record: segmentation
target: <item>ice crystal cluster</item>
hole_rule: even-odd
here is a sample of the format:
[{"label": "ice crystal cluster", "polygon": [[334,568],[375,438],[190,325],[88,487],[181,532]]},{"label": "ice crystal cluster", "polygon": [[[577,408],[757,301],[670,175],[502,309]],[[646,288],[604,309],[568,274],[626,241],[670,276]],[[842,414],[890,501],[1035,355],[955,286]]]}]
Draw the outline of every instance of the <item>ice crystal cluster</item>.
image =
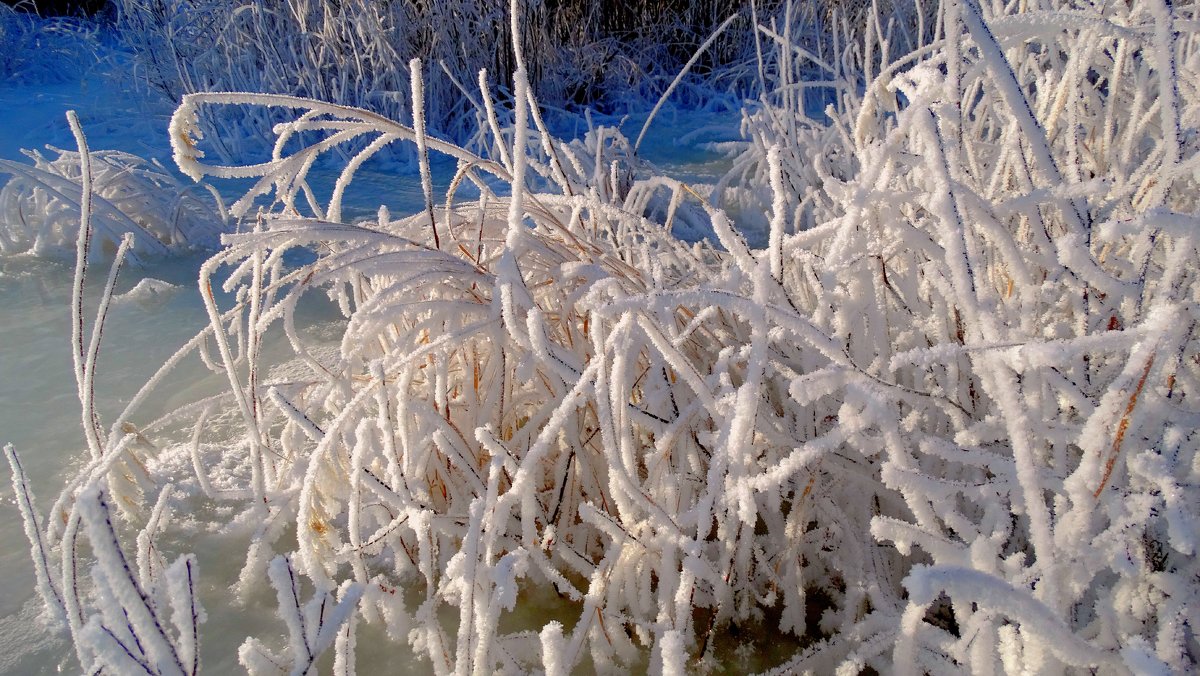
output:
[{"label": "ice crystal cluster", "polygon": [[[251,94],[187,95],[169,130],[178,165],[193,178],[250,178],[254,187],[230,209],[245,224],[200,271],[211,327],[189,345],[229,382],[227,392],[176,414],[196,423],[192,437],[164,452],[193,460],[194,476],[169,489],[141,470],[146,446],[130,419],[147,390],[105,431],[95,415],[87,375],[94,352],[76,335],[80,395],[92,458],[43,521],[15,471],[44,599],[90,672],[194,673],[201,626],[190,556],[142,565],[168,504],[236,503],[249,532],[239,590],[270,582],[288,640],[247,638],[239,659],[253,673],[307,673],[329,649],[335,673],[353,673],[359,629],[373,623],[423,656],[436,674],[644,669],[669,675],[717,665],[714,645],[732,634],[792,635],[796,648],[774,673],[1183,673],[1197,668],[1200,397],[1200,251],[1200,13],[1196,4],[944,1],[897,22],[870,10],[818,53],[804,46],[789,3],[773,21],[754,16],[762,96],[743,113],[744,143],[728,177],[705,197],[678,180],[640,172],[619,132],[601,127],[570,143],[547,132],[517,44],[512,105],[502,127],[486,71],[475,84],[490,151],[479,155],[426,134],[420,63],[412,63],[412,125],[309,99]],[[426,209],[414,215],[345,223],[341,200],[358,166],[391,143],[412,143],[419,155]],[[270,161],[221,165],[205,158],[196,120],[237,105],[288,110]],[[530,631],[504,631],[504,618],[547,586],[565,600],[572,618]],[[311,345],[297,314],[311,298],[330,297],[346,317],[336,350]],[[358,147],[323,204],[309,184],[309,168],[340,143]],[[272,378],[262,356],[267,332],[280,328],[303,372]],[[448,192],[434,195],[426,155],[450,155],[459,167]],[[712,243],[685,244],[671,234],[683,212],[711,227]],[[135,551],[111,506],[139,515],[156,500]],[[204,419],[218,409],[241,420],[238,435],[210,440]],[[763,225],[765,248],[750,248],[733,213]],[[814,86],[833,94],[819,117],[805,105]],[[220,305],[211,287],[219,270],[232,299]],[[86,538],[95,556],[89,579],[79,543]]]}]

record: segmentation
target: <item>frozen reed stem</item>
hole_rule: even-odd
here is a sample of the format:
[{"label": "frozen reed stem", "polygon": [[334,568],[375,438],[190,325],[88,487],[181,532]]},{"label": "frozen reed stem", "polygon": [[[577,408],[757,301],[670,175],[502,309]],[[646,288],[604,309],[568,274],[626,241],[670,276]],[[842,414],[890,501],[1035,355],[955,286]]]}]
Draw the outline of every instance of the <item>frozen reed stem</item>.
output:
[{"label": "frozen reed stem", "polygon": [[12,444],[6,444],[3,449],[12,473],[12,486],[24,526],[25,535],[30,545],[30,557],[33,562],[39,593],[47,613],[59,630],[70,629],[67,622],[66,611],[60,586],[52,576],[50,552],[39,524],[33,494],[29,485],[29,481]]},{"label": "frozen reed stem", "polygon": [[420,179],[435,249],[442,249],[433,207],[433,192],[426,138],[424,82],[421,69],[421,59],[413,58],[409,65],[412,98],[413,126],[416,137]]},{"label": "frozen reed stem", "polygon": [[91,370],[87,361],[83,331],[84,316],[83,303],[84,283],[90,251],[91,238],[92,184],[91,159],[86,137],[79,122],[77,114],[72,109],[66,115],[80,154],[81,188],[80,215],[77,239],[74,278],[72,289],[72,353],[79,400],[82,405],[82,422],[85,436],[93,459],[99,458],[102,452],[91,402],[92,384],[88,377]]}]

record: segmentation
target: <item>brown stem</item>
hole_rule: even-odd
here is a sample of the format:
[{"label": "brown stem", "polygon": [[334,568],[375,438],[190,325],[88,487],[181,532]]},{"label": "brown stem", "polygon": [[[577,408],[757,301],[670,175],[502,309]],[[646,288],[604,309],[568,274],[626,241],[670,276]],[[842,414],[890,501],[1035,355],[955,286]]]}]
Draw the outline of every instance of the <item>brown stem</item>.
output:
[{"label": "brown stem", "polygon": [[1124,413],[1118,425],[1110,455],[1105,465],[1104,473],[1101,481],[1094,493],[1094,498],[1098,498],[1106,486],[1110,478],[1120,451],[1122,443],[1130,423],[1131,417],[1154,362],[1155,357],[1153,353],[1147,361],[1142,374],[1134,390],[1131,395]]}]

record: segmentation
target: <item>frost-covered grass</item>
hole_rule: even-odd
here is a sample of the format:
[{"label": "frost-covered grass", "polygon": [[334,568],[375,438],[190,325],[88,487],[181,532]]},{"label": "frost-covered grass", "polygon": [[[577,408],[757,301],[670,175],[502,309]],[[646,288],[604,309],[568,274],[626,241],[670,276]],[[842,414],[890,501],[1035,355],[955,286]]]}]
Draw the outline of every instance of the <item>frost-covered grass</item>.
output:
[{"label": "frost-covered grass", "polygon": [[[507,4],[490,0],[459,0],[432,2],[356,0],[114,0],[124,41],[136,54],[143,79],[176,101],[183,94],[228,91],[293,95],[362,108],[396,120],[412,119],[408,93],[411,87],[410,60],[421,58],[430,131],[461,142],[471,137],[478,125],[475,75],[485,67],[497,78],[492,94],[511,102],[515,56]],[[736,10],[716,1],[603,3],[590,0],[523,4],[517,19],[520,47],[530,54],[528,74],[547,115],[586,106],[620,109],[657,97],[710,32]],[[265,109],[244,109],[201,122],[219,138],[212,147],[227,160],[246,156],[284,115]],[[720,84],[713,78],[690,77],[681,93],[693,103],[702,100],[735,102],[748,80],[729,68]],[[731,32],[703,56],[707,70],[748,59],[746,20],[740,21],[741,32]]]},{"label": "frost-covered grass", "polygon": [[[913,22],[846,24],[823,56],[793,40],[790,18],[759,17],[761,98],[744,112],[744,152],[709,200],[671,178],[647,174],[616,130],[599,128],[568,144],[547,133],[517,40],[511,108],[499,110],[486,71],[470,82],[482,113],[485,156],[426,134],[427,82],[410,81],[411,126],[359,109],[282,95],[198,93],[184,97],[169,132],[179,167],[192,178],[250,178],[257,183],[230,211],[246,225],[200,271],[211,325],[163,369],[195,350],[230,388],[167,417],[187,431],[156,458],[140,440],[167,423],[130,424],[159,377],[113,423],[99,424],[89,380],[96,353],[79,312],[72,344],[90,458],[42,522],[14,454],[9,454],[47,610],[74,641],[82,665],[160,673],[194,673],[198,625],[193,559],[182,553],[169,567],[151,542],[167,508],[236,504],[247,550],[236,594],[271,584],[287,639],[248,637],[238,655],[252,673],[305,673],[330,649],[335,673],[353,673],[360,625],[374,623],[424,656],[435,673],[617,671],[645,660],[656,674],[717,667],[716,645],[746,634],[793,635],[798,647],[776,672],[1015,673],[1181,673],[1196,669],[1200,474],[1197,243],[1200,184],[1200,14],[1196,5],[985,7],[971,1],[912,11]],[[359,165],[391,143],[412,144],[421,168],[425,210],[344,223],[341,200]],[[222,118],[232,106],[283,116],[268,162],[218,165],[197,121]],[[502,627],[534,587],[553,587],[577,619],[512,633]],[[332,298],[346,318],[337,350],[315,349],[296,314],[315,295]],[[278,326],[305,373],[269,379],[263,353],[268,328]],[[316,199],[309,169],[340,144],[353,149],[326,202]],[[433,195],[427,153],[451,156],[459,170],[447,194]],[[685,244],[671,234],[681,218],[713,232],[714,243]],[[825,120],[814,120],[803,93],[812,86],[836,93]],[[238,433],[217,437],[206,420],[221,413],[241,420]],[[210,280],[222,270],[233,300],[219,305]],[[84,536],[97,555],[89,582],[79,552]],[[751,248],[740,230],[759,227],[765,247]],[[461,184],[475,184],[479,198],[456,199]],[[819,85],[800,77],[815,67],[828,75]]]},{"label": "frost-covered grass", "polygon": [[797,417],[809,425],[796,441],[837,443],[835,452],[797,451],[815,488],[800,555],[812,559],[803,578],[836,599],[821,623],[828,638],[792,662],[793,669],[862,663],[916,672],[947,669],[1056,671],[1066,666],[1181,672],[1196,667],[1194,538],[1198,515],[1195,395],[1197,371],[1195,250],[1200,109],[1195,5],[1088,8],[1055,4],[1019,13],[993,13],[971,2],[947,5],[916,52],[895,52],[892,27],[872,21],[859,36],[857,65],[822,64],[840,98],[831,126],[808,120],[788,74],[814,62],[776,34],[776,87],[743,121],[751,141],[724,193],[745,211],[766,213],[773,302],[806,334],[772,339],[767,371],[778,370]]},{"label": "frost-covered grass", "polygon": [[66,17],[42,18],[30,13],[19,11],[5,4],[0,5],[0,77],[15,82],[55,82],[74,77],[99,60],[102,50],[96,29],[81,19]]},{"label": "frost-covered grass", "polygon": [[[184,185],[164,167],[130,154],[116,151],[90,151],[91,226],[96,245],[90,250],[94,261],[113,257],[126,233],[133,237],[131,251],[134,256],[160,256],[191,248],[211,248],[217,245],[226,220],[221,199],[200,187]],[[42,257],[73,257],[78,236],[83,176],[80,153],[53,149],[59,156],[53,160],[36,151],[26,151],[32,165],[0,159],[0,173],[11,176],[0,190],[0,256],[27,255]]]}]

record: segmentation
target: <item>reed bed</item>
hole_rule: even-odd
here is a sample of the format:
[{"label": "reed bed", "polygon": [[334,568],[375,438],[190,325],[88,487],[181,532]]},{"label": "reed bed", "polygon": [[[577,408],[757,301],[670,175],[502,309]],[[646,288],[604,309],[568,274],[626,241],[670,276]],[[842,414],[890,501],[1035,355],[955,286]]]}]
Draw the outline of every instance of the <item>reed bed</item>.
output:
[{"label": "reed bed", "polygon": [[[731,174],[706,200],[682,182],[646,173],[617,131],[600,127],[567,144],[546,132],[519,40],[515,40],[512,101],[502,125],[486,71],[477,92],[492,151],[481,155],[428,134],[422,62],[410,62],[411,126],[365,110],[284,95],[187,94],[170,126],[177,164],[194,179],[252,178],[256,185],[229,210],[246,224],[200,271],[211,327],[190,344],[230,385],[218,403],[240,420],[241,433],[217,445],[227,472],[201,454],[205,415],[189,440],[164,453],[193,456],[192,500],[236,503],[250,529],[239,592],[271,582],[288,641],[249,637],[238,655],[251,673],[307,673],[330,649],[335,673],[353,673],[360,623],[377,623],[428,659],[434,673],[619,671],[637,663],[664,675],[718,666],[715,644],[741,634],[793,635],[797,648],[772,672],[1171,673],[1195,669],[1198,416],[1196,238],[1200,103],[1196,4],[986,6],[970,0],[914,9],[903,29],[872,10],[827,59],[790,39],[793,8],[757,20],[763,94],[742,118],[747,140]],[[175,495],[137,472],[130,421],[145,392],[104,432],[88,402],[88,362],[80,327],[75,354],[92,461],[41,523],[13,452],[9,454],[46,606],[73,637],[81,663],[119,672],[194,673],[199,618],[186,554],[170,566],[131,566],[108,505],[136,514]],[[454,158],[459,169],[449,192],[434,199],[426,160],[419,161],[427,208],[416,215],[343,222],[341,199],[358,166],[392,142]],[[236,106],[286,113],[268,161],[225,165],[206,157],[198,120]],[[331,298],[346,318],[336,355],[318,354],[297,326],[296,311],[315,293]],[[501,627],[534,586],[551,586],[577,618],[515,633]],[[274,382],[263,374],[263,336],[280,326],[306,375]],[[308,171],[340,144],[354,149],[325,204],[315,198]],[[670,233],[680,218],[703,219],[713,241],[686,245]],[[91,586],[82,586],[76,542],[84,532],[97,555]],[[818,85],[837,94],[821,118],[806,107],[804,89]],[[234,300],[220,306],[211,286],[220,269]],[[758,212],[766,246],[746,244]],[[797,76],[813,66],[829,73],[821,85]],[[468,182],[479,197],[456,198]]]}]

